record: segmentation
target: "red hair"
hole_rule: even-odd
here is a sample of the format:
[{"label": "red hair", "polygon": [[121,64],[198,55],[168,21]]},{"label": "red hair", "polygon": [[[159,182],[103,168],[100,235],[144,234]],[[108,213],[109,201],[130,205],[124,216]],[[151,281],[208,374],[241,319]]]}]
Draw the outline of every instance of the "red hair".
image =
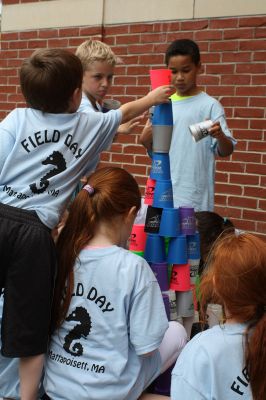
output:
[{"label": "red hair", "polygon": [[141,194],[137,183],[133,176],[121,168],[107,167],[99,169],[90,176],[87,183],[93,188],[93,193],[89,194],[86,190],[82,189],[77,196],[71,205],[66,223],[57,241],[58,269],[58,274],[55,287],[52,323],[52,331],[60,326],[65,317],[69,307],[74,282],[73,267],[79,254],[82,249],[94,235],[97,224],[101,221],[107,221],[111,227],[112,223],[117,216],[126,214],[132,207],[136,207],[136,211],[140,210],[141,202]]},{"label": "red hair", "polygon": [[218,240],[212,251],[208,262],[208,266],[202,280],[200,289],[201,293],[201,307],[203,315],[206,315],[206,308],[208,303],[213,302],[218,303],[224,306],[227,312],[227,317],[232,318],[241,323],[246,322],[248,326],[245,336],[245,361],[250,379],[251,388],[254,400],[262,400],[266,398],[266,382],[265,377],[266,355],[266,243],[252,234],[244,233],[238,235],[232,234]]}]

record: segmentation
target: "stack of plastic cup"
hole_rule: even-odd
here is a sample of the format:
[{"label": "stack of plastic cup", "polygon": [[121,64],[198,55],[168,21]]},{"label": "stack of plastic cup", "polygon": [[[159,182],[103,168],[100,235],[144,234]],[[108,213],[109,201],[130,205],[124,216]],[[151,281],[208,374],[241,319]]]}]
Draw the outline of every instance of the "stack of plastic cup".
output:
[{"label": "stack of plastic cup", "polygon": [[159,233],[161,217],[162,212],[162,208],[150,206],[148,206],[145,222],[145,229],[144,227],[145,232],[150,233]]},{"label": "stack of plastic cup", "polygon": [[155,107],[154,112],[152,119],[152,125],[153,147],[153,152],[158,153],[169,153],[171,143],[173,127],[173,121],[172,106],[171,102],[167,103],[161,104]]}]

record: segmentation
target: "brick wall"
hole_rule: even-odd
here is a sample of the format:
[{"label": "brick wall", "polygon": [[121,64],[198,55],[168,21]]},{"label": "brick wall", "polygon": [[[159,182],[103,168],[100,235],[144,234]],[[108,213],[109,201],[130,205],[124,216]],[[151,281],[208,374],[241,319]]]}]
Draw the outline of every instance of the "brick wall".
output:
[{"label": "brick wall", "polygon": [[[90,36],[100,39],[112,46],[116,54],[122,57],[124,63],[117,67],[111,95],[123,102],[133,100],[149,91],[149,68],[164,67],[164,52],[168,44],[176,38],[191,38],[198,42],[202,54],[203,72],[200,78],[200,85],[211,95],[219,99],[225,108],[228,124],[238,142],[236,150],[230,158],[217,160],[216,189],[215,203],[217,212],[232,219],[238,228],[256,232],[266,239],[266,134],[265,121],[266,91],[266,16],[234,17],[229,18],[188,20],[157,23],[147,23],[99,27],[82,27],[3,33],[1,37],[0,70],[0,120],[4,117],[8,111],[23,103],[18,83],[18,69],[22,60],[31,54],[34,49],[42,47],[63,47],[73,50],[85,39]],[[138,143],[138,130],[130,136],[122,135],[118,136],[110,151],[102,154],[102,164],[115,164],[123,167],[134,174],[143,189],[150,167],[150,159],[146,156],[145,151]],[[5,0],[4,4],[19,3],[14,0]]]}]

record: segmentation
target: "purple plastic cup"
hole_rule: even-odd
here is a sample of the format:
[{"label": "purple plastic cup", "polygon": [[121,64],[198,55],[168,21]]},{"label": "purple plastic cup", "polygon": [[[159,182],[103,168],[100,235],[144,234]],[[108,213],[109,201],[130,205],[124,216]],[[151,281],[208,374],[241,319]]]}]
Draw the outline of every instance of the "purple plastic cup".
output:
[{"label": "purple plastic cup", "polygon": [[154,274],[156,277],[160,287],[161,291],[168,291],[169,287],[168,278],[168,266],[166,262],[162,262],[164,263],[151,263],[151,269],[153,270]]},{"label": "purple plastic cup", "polygon": [[191,207],[184,206],[180,207],[180,218],[181,230],[182,234],[189,235],[193,235],[195,234],[196,226],[195,215],[194,208],[192,207]]},{"label": "purple plastic cup", "polygon": [[162,295],[164,304],[167,317],[168,321],[170,320],[170,303],[168,294],[164,294],[164,292]]},{"label": "purple plastic cup", "polygon": [[171,180],[157,180],[156,183],[154,194],[153,206],[155,207],[166,208],[173,208],[173,193],[172,184]]}]

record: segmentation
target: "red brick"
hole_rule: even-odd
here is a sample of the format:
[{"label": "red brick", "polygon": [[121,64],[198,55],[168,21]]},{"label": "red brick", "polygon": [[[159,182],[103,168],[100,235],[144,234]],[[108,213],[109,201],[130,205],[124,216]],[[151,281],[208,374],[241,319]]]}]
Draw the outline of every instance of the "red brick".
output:
[{"label": "red brick", "polygon": [[121,45],[121,44],[125,44],[140,43],[140,35],[121,35],[116,37],[116,44]]},{"label": "red brick", "polygon": [[242,195],[242,191],[243,193],[242,187],[237,185],[228,184],[222,183],[224,184],[218,183],[215,184],[216,192],[220,193],[231,194],[238,195]]},{"label": "red brick", "polygon": [[190,30],[194,31],[195,30],[199,30],[203,29],[208,28],[208,24],[209,24],[208,20],[198,20],[194,21],[181,21],[181,24],[180,29],[183,30]]},{"label": "red brick", "polygon": [[200,75],[198,79],[198,84],[201,85],[218,85],[220,82],[220,77],[216,76],[208,75]]},{"label": "red brick", "polygon": [[248,163],[253,162],[257,163],[261,163],[261,155],[257,153],[253,153],[249,152],[250,153],[244,152],[234,151],[232,155],[233,162],[234,161],[238,161]]},{"label": "red brick", "polygon": [[149,69],[151,69],[147,66],[148,67],[142,66],[129,66],[128,65],[127,70],[128,75],[148,75],[149,73]]},{"label": "red brick", "polygon": [[148,64],[151,68],[152,66],[157,64],[162,65],[164,62],[164,55],[162,54],[151,54],[149,55],[140,55],[139,58],[139,64],[141,65]]},{"label": "red brick", "polygon": [[24,40],[25,41],[19,40],[21,41],[11,42],[10,41],[9,49],[27,49],[28,47],[28,42]]},{"label": "red brick", "polygon": [[165,42],[166,40],[166,33],[153,33],[151,34],[141,34],[140,39],[140,43],[148,43],[161,42]]},{"label": "red brick", "polygon": [[229,96],[229,95],[233,96],[235,92],[235,90],[234,86],[230,85],[232,86],[227,85],[229,86],[209,86],[207,89],[207,93],[212,96],[216,97],[221,96],[225,96],[223,95]]},{"label": "red brick", "polygon": [[[259,200],[259,205],[258,209],[262,210],[266,210],[266,200]],[[266,233],[266,230],[265,231]]]},{"label": "red brick", "polygon": [[251,82],[251,76],[249,75],[239,75],[233,74],[235,75],[226,75],[221,77],[221,84],[224,85],[245,85],[249,85]]},{"label": "red brick", "polygon": [[131,154],[135,155],[144,154],[146,153],[146,151],[144,147],[139,145],[125,145],[123,151],[124,154]]},{"label": "red brick", "polygon": [[255,30],[255,36],[254,34],[255,38],[257,38],[266,37],[266,27],[256,27]]},{"label": "red brick", "polygon": [[[168,33],[167,36],[166,40],[167,44],[166,47],[173,41],[177,39],[190,39],[194,40],[194,31],[192,32],[185,32],[187,31],[180,32],[180,31],[178,32]],[[199,42],[198,44],[200,44]]]},{"label": "red brick", "polygon": [[216,166],[217,171],[221,171],[236,172],[242,173],[245,172],[245,164],[243,163],[235,162],[221,161],[221,159],[217,161]]},{"label": "red brick", "polygon": [[227,41],[229,42],[224,41],[220,41],[218,42],[211,42],[210,45],[210,51],[237,51],[238,49],[238,42],[236,41]]},{"label": "red brick", "polygon": [[253,50],[251,51],[260,50],[266,50],[266,40],[251,40],[249,41],[240,41],[239,44],[239,50]]},{"label": "red brick", "polygon": [[99,35],[99,41],[102,34],[102,27],[100,26],[94,26],[90,27],[80,27],[80,36],[84,36],[84,40],[89,39],[87,38],[95,35]]},{"label": "red brick", "polygon": [[265,120],[263,119],[259,119],[261,120],[251,120],[250,123],[250,128],[253,129],[265,129]]},{"label": "red brick", "polygon": [[243,174],[230,174],[230,177],[229,182],[234,184],[247,185],[258,185],[259,183],[259,178],[258,176]]},{"label": "red brick", "polygon": [[219,63],[221,59],[221,54],[219,53],[201,53],[201,62],[204,63]]},{"label": "red brick", "polygon": [[222,61],[225,62],[234,62],[238,63],[240,62],[251,61],[252,57],[252,52],[223,52],[222,57]]},{"label": "red brick", "polygon": [[255,26],[262,26],[266,24],[266,17],[244,17],[239,19],[239,27],[248,26],[254,27]]},{"label": "red brick", "polygon": [[257,208],[257,200],[255,199],[244,197],[233,197],[229,196],[228,199],[228,205],[233,207],[237,207],[255,209]]},{"label": "red brick", "polygon": [[254,221],[265,222],[266,222],[266,213],[254,210],[245,210],[244,208],[243,213],[243,218],[245,219],[249,219]]},{"label": "red brick", "polygon": [[224,172],[217,171],[215,174],[215,178],[216,182],[223,183],[225,182],[226,184],[229,180],[229,174]]},{"label": "red brick", "polygon": [[233,106],[231,107],[238,106],[243,106],[243,107],[248,105],[248,98],[246,97],[223,97],[219,99],[221,103],[224,107],[227,106]]},{"label": "red brick", "polygon": [[217,64],[207,64],[206,67],[206,73],[209,74],[230,74],[234,73],[234,65],[232,64],[220,65],[222,64],[215,65]]},{"label": "red brick", "polygon": [[248,107],[250,108],[235,108],[234,116],[238,118],[238,117],[243,118],[259,118],[264,116],[264,109],[254,108]]},{"label": "red brick", "polygon": [[224,33],[224,39],[239,39],[248,38],[252,39],[254,36],[254,30],[253,28],[241,29],[237,28],[239,29],[229,30],[225,30]]},{"label": "red brick", "polygon": [[236,18],[217,19],[216,18],[210,20],[210,29],[218,29],[225,28],[223,29],[229,28],[233,28],[238,26],[238,19]]},{"label": "red brick", "polygon": [[256,52],[253,57],[254,57],[254,61],[266,61],[266,52],[264,51],[260,51],[262,52]]},{"label": "red brick", "polygon": [[23,31],[19,33],[19,36],[20,40],[28,40],[37,39],[38,37],[38,31]]},{"label": "red brick", "polygon": [[246,167],[246,173],[255,174],[266,175],[266,166],[261,164],[257,164],[251,163],[253,164],[248,164]]},{"label": "red brick", "polygon": [[239,73],[250,73],[254,74],[259,73],[265,73],[266,71],[266,67],[264,63],[256,63],[252,62],[254,63],[242,64],[237,64],[236,67],[236,72]]},{"label": "red brick", "polygon": [[128,51],[129,55],[131,53],[136,54],[151,53],[153,50],[153,44],[141,44],[137,45],[129,45],[128,47]]},{"label": "red brick", "polygon": [[207,40],[221,40],[222,38],[222,31],[210,30],[206,30],[208,31],[199,31],[195,32],[195,33],[194,37],[196,41]]},{"label": "red brick", "polygon": [[138,24],[136,25],[130,25],[129,28],[129,32],[132,33],[140,33],[149,32],[153,32],[153,24]]},{"label": "red brick", "polygon": [[266,229],[266,223],[264,222],[258,222],[257,225],[257,232],[264,233],[265,235]]},{"label": "red brick", "polygon": [[137,83],[137,77],[127,76],[116,76],[115,74],[113,82],[114,85],[136,85]]},{"label": "red brick", "polygon": [[5,33],[2,33],[1,36],[1,42],[5,41],[9,41],[18,40],[19,38],[19,33],[17,32],[9,32]]},{"label": "red brick", "polygon": [[237,218],[241,218],[242,214],[242,210],[237,208],[223,207],[215,206],[215,212],[216,212],[221,215],[223,215],[230,219]]},{"label": "red brick", "polygon": [[147,170],[145,166],[141,166],[128,164],[123,164],[124,168],[125,168],[132,174],[136,177],[136,174],[146,176],[147,174]]},{"label": "red brick", "polygon": [[129,33],[129,24],[124,24],[126,25],[109,26],[106,26],[105,29],[105,34],[108,35],[114,35],[125,34]]},{"label": "red brick", "polygon": [[253,197],[265,199],[266,197],[266,188],[260,187],[252,187],[246,186],[244,189],[243,197],[244,196]]},{"label": "red brick", "polygon": [[138,155],[135,157],[135,161],[137,165],[144,165],[150,167],[151,165],[151,159],[148,155],[145,154],[146,153],[146,150],[144,149],[145,153],[143,153],[144,154],[146,155]]},{"label": "red brick", "polygon": [[159,32],[166,31],[164,32],[179,31],[180,29],[180,23],[179,21],[176,21],[172,22],[165,22],[157,23],[153,24],[153,32]]},{"label": "red brick", "polygon": [[234,222],[234,224],[236,227],[238,229],[250,232],[255,231],[256,225],[254,221],[239,219],[235,219]]},{"label": "red brick", "polygon": [[253,75],[252,77],[251,84],[254,85],[265,85],[265,76],[264,74],[262,75]]},{"label": "red brick", "polygon": [[250,87],[236,87],[236,95],[239,96],[266,96],[266,86],[264,87],[252,86],[248,86]]},{"label": "red brick", "polygon": [[223,195],[221,195],[215,194],[215,204],[219,205],[223,205],[223,206],[227,205],[227,197]]},{"label": "red brick", "polygon": [[[38,31],[38,37],[43,39],[54,38],[59,36],[59,32],[58,29],[50,29],[48,30],[42,30]],[[60,37],[61,35],[61,29],[60,31]]]}]

